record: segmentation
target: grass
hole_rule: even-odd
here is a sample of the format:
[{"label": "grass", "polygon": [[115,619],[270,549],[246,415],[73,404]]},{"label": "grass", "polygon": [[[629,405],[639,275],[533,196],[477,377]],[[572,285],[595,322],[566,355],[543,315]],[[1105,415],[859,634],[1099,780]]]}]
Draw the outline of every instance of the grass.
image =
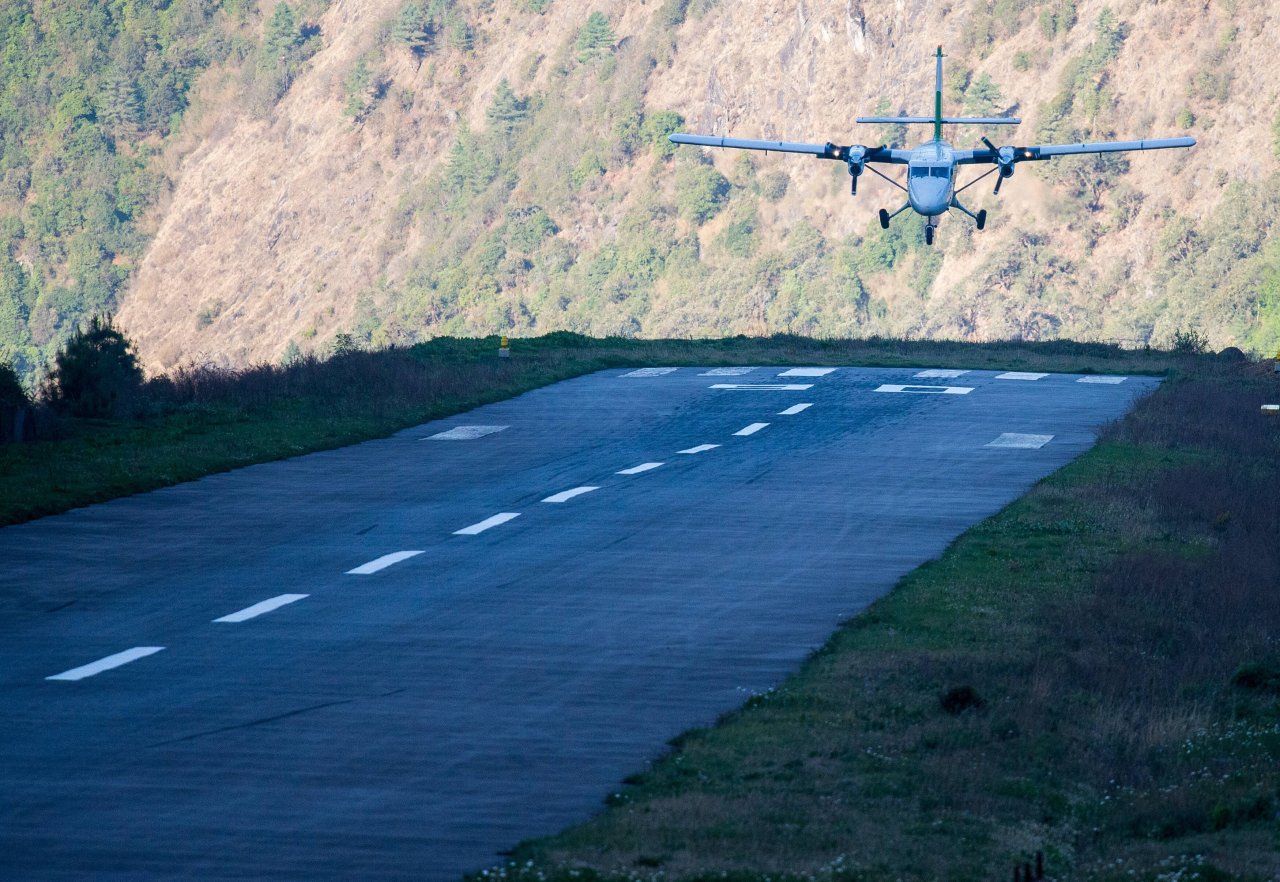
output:
[{"label": "grass", "polygon": [[326,361],[309,359],[287,367],[261,366],[237,372],[192,367],[149,381],[138,404],[143,417],[124,421],[74,421],[56,418],[47,407],[40,412],[43,442],[0,446],[0,525],[12,524],[258,462],[280,459],[387,435],[424,421],[444,417],[560,380],[605,368],[643,365],[836,364],[1021,369],[1080,372],[1159,373],[1175,367],[1175,357],[1158,351],[1129,352],[1109,345],[1062,342],[974,344],[923,341],[845,340],[821,341],[789,336],[711,340],[594,340],[565,332],[514,342],[511,360],[497,359],[498,338],[464,340],[444,338],[402,349],[344,353]]},{"label": "grass", "polygon": [[1280,398],[1280,381],[1267,365],[1226,365],[1204,358],[1188,363],[1086,454],[996,516],[966,532],[941,558],[918,569],[864,613],[850,620],[793,677],[710,727],[683,734],[667,755],[625,781],[596,818],[556,836],[520,845],[511,863],[483,874],[488,879],[981,880],[1008,878],[1011,866],[1043,850],[1050,878],[1112,880],[1275,879],[1280,867],[1280,420],[1259,414],[1259,404]]}]

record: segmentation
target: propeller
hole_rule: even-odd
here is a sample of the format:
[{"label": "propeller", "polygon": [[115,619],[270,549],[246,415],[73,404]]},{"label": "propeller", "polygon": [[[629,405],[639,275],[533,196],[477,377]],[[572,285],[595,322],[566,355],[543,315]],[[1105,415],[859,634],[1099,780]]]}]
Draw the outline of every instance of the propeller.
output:
[{"label": "propeller", "polygon": [[994,196],[999,194],[1003,181],[1013,175],[1015,162],[1015,147],[1004,147],[998,148],[984,135],[981,139],[985,146],[996,154],[995,159],[999,172],[995,185]]}]

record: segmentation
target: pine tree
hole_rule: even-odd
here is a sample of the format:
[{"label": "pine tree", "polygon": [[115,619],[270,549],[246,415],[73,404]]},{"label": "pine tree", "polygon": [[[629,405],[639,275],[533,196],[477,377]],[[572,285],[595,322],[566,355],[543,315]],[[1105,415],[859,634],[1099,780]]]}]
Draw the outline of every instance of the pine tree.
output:
[{"label": "pine tree", "polygon": [[77,330],[57,355],[52,376],[55,405],[78,417],[110,417],[119,415],[130,403],[142,384],[142,371],[132,350],[132,344],[113,324],[110,315],[92,317],[88,331]]},{"label": "pine tree", "polygon": [[615,38],[607,18],[601,11],[594,11],[590,15],[580,33],[577,41],[578,55],[579,61],[585,61],[602,54],[606,54],[612,50]]},{"label": "pine tree", "polygon": [[268,23],[264,40],[264,49],[268,59],[277,60],[301,43],[300,27],[296,15],[290,6],[282,0],[276,6]]},{"label": "pine tree", "polygon": [[398,42],[406,46],[415,55],[420,57],[430,51],[434,38],[434,29],[421,2],[414,1],[403,7],[392,29],[392,36]]},{"label": "pine tree", "polygon": [[978,116],[990,115],[999,107],[1002,97],[1000,90],[986,73],[982,73],[972,82],[965,93],[964,110],[966,114]]},{"label": "pine tree", "polygon": [[519,99],[510,87],[508,81],[504,78],[499,83],[492,103],[486,113],[487,122],[493,130],[502,132],[507,138],[528,116],[526,102]]}]

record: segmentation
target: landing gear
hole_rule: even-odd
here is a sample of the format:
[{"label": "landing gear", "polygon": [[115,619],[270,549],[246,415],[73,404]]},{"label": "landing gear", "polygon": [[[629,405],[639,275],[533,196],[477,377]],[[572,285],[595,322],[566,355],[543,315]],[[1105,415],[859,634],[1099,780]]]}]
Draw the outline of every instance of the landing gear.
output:
[{"label": "landing gear", "polygon": [[889,228],[890,216],[887,210],[883,208],[879,210],[879,221],[882,228],[886,230]]},{"label": "landing gear", "polygon": [[984,209],[979,211],[976,220],[976,228],[980,231],[984,229],[987,216],[987,211]]},{"label": "landing gear", "polygon": [[925,240],[927,245],[933,245],[934,239],[934,228],[931,224],[926,226],[925,231]]}]

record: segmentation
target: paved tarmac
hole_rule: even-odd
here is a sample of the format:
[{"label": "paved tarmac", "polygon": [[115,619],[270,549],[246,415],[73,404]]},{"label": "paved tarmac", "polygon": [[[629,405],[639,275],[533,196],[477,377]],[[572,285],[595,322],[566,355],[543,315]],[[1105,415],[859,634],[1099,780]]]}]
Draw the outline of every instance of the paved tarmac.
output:
[{"label": "paved tarmac", "polygon": [[920,377],[920,369],[755,369],[739,374],[682,368],[596,373],[366,444],[244,469],[0,531],[0,878],[7,880],[450,879],[494,863],[500,850],[590,816],[622,778],[661,754],[668,739],[777,684],[837,627],[965,530],[1089,447],[1097,431],[1156,385],[1152,379],[980,372]]}]

